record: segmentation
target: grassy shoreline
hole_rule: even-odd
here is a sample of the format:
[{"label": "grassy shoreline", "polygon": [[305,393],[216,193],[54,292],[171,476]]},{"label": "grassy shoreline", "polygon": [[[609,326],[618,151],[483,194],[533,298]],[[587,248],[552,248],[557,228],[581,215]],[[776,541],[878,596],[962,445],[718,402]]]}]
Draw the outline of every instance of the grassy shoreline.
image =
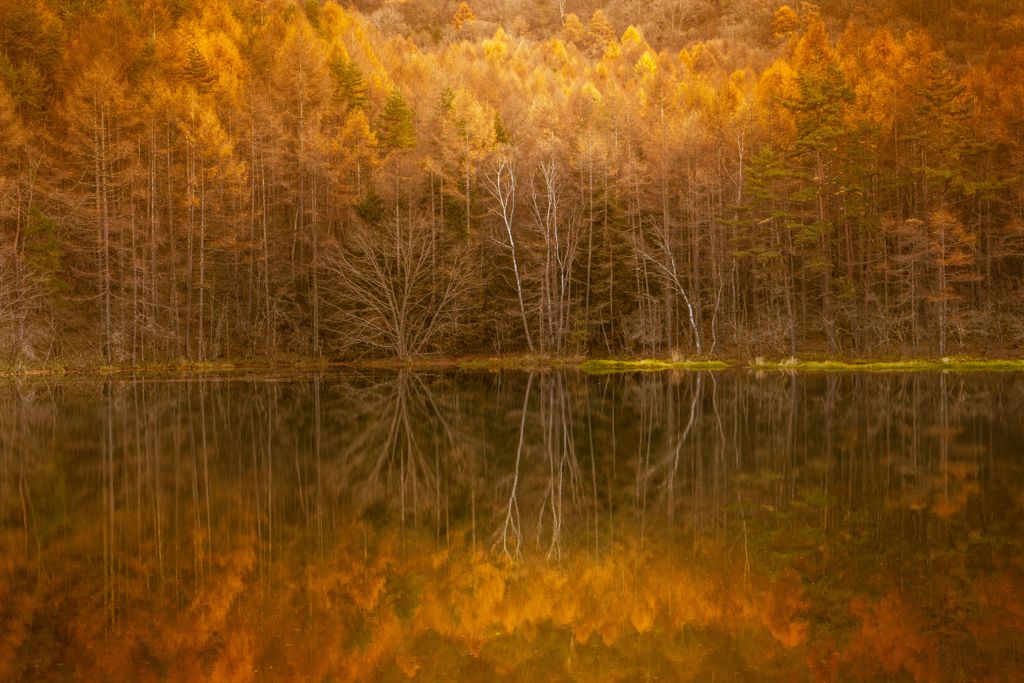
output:
[{"label": "grassy shoreline", "polygon": [[170,361],[112,365],[86,362],[56,362],[19,366],[0,366],[0,377],[45,377],[151,375],[201,375],[218,373],[305,372],[347,368],[391,370],[452,370],[475,371],[573,369],[590,374],[609,374],[630,372],[749,370],[759,372],[844,372],[995,371],[1024,371],[1024,359],[967,357],[876,359],[854,359],[790,358],[775,360],[758,357],[753,359],[708,358],[674,359],[644,358],[640,359],[567,357],[531,355],[511,355],[507,356],[430,357],[406,360],[395,359],[345,360],[294,357],[205,361]]},{"label": "grassy shoreline", "polygon": [[755,370],[764,370],[814,372],[901,372],[924,371],[954,371],[958,372],[977,371],[1024,371],[1024,359],[1006,359],[967,357],[957,357],[940,358],[911,358],[891,360],[843,360],[839,359],[815,360],[786,359],[781,361],[764,361],[756,359],[747,363],[746,367]]}]

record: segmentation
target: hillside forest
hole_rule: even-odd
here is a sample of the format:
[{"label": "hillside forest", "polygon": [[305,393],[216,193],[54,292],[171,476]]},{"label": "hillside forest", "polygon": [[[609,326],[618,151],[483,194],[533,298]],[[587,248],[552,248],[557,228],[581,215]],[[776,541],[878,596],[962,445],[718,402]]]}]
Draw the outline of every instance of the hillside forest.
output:
[{"label": "hillside forest", "polygon": [[72,358],[107,364],[295,355],[336,358],[479,354],[740,356],[1020,354],[1024,334],[1024,8],[1009,0],[783,3],[776,0],[516,0],[337,2],[278,0],[0,0],[0,363],[22,366]]}]

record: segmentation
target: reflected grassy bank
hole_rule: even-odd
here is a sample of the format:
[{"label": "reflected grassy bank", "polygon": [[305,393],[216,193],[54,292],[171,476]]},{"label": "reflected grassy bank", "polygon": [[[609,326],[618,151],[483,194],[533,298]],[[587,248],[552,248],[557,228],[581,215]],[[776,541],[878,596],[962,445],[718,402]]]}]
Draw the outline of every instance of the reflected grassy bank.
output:
[{"label": "reflected grassy bank", "polygon": [[425,373],[362,371],[292,378],[157,381],[37,382],[6,385],[0,416],[0,680],[109,680],[601,680],[746,678],[776,680],[1005,680],[1021,674],[1024,637],[1024,461],[1024,382],[1016,375],[796,375],[698,372],[588,376],[580,373]]}]

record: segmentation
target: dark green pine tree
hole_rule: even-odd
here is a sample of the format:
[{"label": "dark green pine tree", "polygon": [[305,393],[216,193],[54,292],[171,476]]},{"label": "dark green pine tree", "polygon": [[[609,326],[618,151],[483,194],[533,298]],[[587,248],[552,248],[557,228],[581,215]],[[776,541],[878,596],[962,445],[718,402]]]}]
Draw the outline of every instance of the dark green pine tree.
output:
[{"label": "dark green pine tree", "polygon": [[916,146],[915,165],[914,171],[919,180],[919,188],[917,212],[919,218],[925,219],[929,213],[963,190],[966,181],[963,175],[965,167],[961,159],[970,152],[972,145],[966,122],[970,112],[964,88],[954,76],[944,58],[939,54],[934,54],[928,60],[922,84],[915,90],[916,104],[914,114],[915,124],[907,139]]},{"label": "dark green pine tree", "polygon": [[505,126],[499,114],[496,111],[494,119],[494,132],[495,140],[499,145],[503,145],[511,143],[512,137],[510,132]]},{"label": "dark green pine tree", "polygon": [[330,63],[330,69],[335,89],[333,98],[335,104],[343,109],[346,113],[351,110],[365,108],[367,102],[366,85],[361,70],[352,62],[339,55]]},{"label": "dark green pine tree", "polygon": [[446,86],[442,91],[439,100],[439,104],[438,106],[442,116],[448,116],[452,111],[455,94],[452,88]]},{"label": "dark green pine tree", "polygon": [[[940,354],[945,355],[948,329],[962,299],[979,295],[979,282],[992,272],[993,242],[987,238],[993,228],[986,195],[992,196],[995,184],[992,170],[980,162],[986,154],[986,145],[974,135],[969,125],[971,106],[964,87],[940,52],[928,56],[920,86],[915,90],[914,127],[910,136],[915,148],[913,175],[917,185],[913,210],[925,235],[927,265],[933,291],[924,297],[929,304],[936,326]],[[990,276],[985,286],[991,286],[993,281]],[[976,237],[983,234],[979,244]]]},{"label": "dark green pine tree", "polygon": [[70,287],[63,276],[64,247],[58,231],[58,222],[44,214],[33,206],[25,225],[23,252],[33,281],[49,293],[63,293],[69,291]]},{"label": "dark green pine tree", "polygon": [[386,154],[411,150],[416,144],[416,136],[413,113],[399,91],[395,89],[388,98],[380,115],[377,124],[377,136],[382,153]]},{"label": "dark green pine tree", "polygon": [[744,196],[743,217],[739,222],[744,229],[737,233],[737,241],[733,246],[734,254],[747,269],[749,277],[760,290],[760,295],[765,301],[779,296],[786,314],[790,355],[795,356],[797,352],[797,321],[796,292],[800,278],[800,256],[795,235],[803,229],[791,200],[797,180],[784,155],[769,145],[760,149],[754,156],[746,172]]},{"label": "dark green pine tree", "polygon": [[373,185],[371,185],[365,197],[359,201],[355,208],[357,215],[368,225],[377,227],[381,225],[385,217],[386,207],[383,199],[378,193]]},{"label": "dark green pine tree", "polygon": [[845,77],[833,59],[801,72],[798,77],[799,96],[783,104],[793,112],[797,127],[797,135],[789,160],[796,187],[790,197],[795,211],[793,229],[794,245],[805,254],[804,267],[820,278],[820,311],[826,339],[830,352],[838,352],[838,341],[835,330],[836,312],[833,305],[833,248],[838,214],[837,203],[846,185],[843,156],[853,142],[850,130],[844,120],[844,109],[855,99]]}]

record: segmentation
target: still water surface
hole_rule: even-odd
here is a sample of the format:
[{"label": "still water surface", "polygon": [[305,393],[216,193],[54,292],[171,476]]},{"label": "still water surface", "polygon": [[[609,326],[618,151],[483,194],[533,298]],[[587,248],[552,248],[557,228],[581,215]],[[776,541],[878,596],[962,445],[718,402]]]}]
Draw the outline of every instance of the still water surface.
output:
[{"label": "still water surface", "polygon": [[0,680],[240,680],[380,681],[887,680],[1021,680],[1024,672],[1024,377],[1020,374],[765,374],[735,372],[586,376],[575,372],[431,373],[349,372],[318,375],[9,383],[0,389]]}]

